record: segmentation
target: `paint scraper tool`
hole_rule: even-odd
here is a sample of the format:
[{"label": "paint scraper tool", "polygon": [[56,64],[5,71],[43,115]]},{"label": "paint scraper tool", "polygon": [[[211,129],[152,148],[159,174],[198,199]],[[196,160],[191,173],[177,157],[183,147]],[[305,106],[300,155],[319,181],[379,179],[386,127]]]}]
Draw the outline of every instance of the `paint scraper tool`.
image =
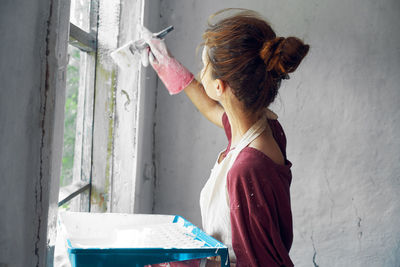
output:
[{"label": "paint scraper tool", "polygon": [[[143,49],[147,49],[148,45],[142,38],[138,40],[134,41],[133,40],[122,46],[111,53],[110,55],[114,61],[119,67],[124,68],[128,68],[132,66],[137,60],[134,56],[137,51],[140,55]],[[174,29],[172,25],[157,33],[153,33],[153,37],[162,38]],[[143,65],[148,66],[148,59],[147,62],[144,62]]]}]

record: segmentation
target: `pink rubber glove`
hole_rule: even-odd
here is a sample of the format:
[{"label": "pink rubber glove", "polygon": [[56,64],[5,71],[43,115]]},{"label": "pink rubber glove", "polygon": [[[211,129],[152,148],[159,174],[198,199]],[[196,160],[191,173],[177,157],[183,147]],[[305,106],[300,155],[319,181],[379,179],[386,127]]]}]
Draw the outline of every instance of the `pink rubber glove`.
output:
[{"label": "pink rubber glove", "polygon": [[150,50],[145,51],[148,53],[150,63],[160,78],[171,95],[176,94],[180,92],[184,89],[191,83],[195,76],[188,70],[178,61],[173,57],[170,54],[165,44],[164,40],[159,38],[153,37],[153,33],[143,26],[139,26],[141,27],[142,38],[149,44]]}]

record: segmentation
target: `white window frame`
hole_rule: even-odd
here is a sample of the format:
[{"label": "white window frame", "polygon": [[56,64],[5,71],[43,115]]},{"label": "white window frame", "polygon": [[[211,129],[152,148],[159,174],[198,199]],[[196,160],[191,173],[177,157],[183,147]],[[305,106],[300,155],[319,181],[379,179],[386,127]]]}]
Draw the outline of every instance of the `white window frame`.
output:
[{"label": "white window frame", "polygon": [[69,44],[77,48],[81,51],[78,99],[76,125],[73,173],[73,180],[71,184],[60,188],[58,203],[59,207],[70,201],[71,209],[75,211],[90,211],[91,171],[93,125],[93,121],[95,74],[95,66],[97,51],[97,37],[98,1],[91,1],[90,6],[90,13],[89,24],[90,32],[88,32],[70,22],[69,25]]},{"label": "white window frame", "polygon": [[[70,201],[71,210],[77,211],[100,212],[119,212],[134,213],[138,211],[149,211],[153,205],[153,197],[152,193],[154,172],[152,159],[143,160],[142,154],[143,148],[139,143],[145,134],[144,122],[138,118],[145,112],[142,108],[147,100],[154,101],[154,90],[150,96],[146,95],[139,88],[143,87],[146,79],[141,73],[143,69],[139,63],[129,70],[122,70],[117,68],[109,54],[116,49],[132,39],[138,38],[136,25],[143,22],[144,9],[147,2],[143,0],[91,0],[91,6],[90,33],[70,23],[70,36],[69,43],[88,54],[86,61],[84,80],[79,82],[85,86],[85,103],[78,103],[82,114],[77,120],[77,130],[74,160],[74,179],[71,185],[60,189],[58,206]],[[145,198],[136,192],[136,188],[145,188]],[[152,148],[147,147],[147,155],[152,153]],[[145,71],[147,78],[149,69]],[[152,80],[156,80],[153,72]],[[150,127],[148,122],[145,127]]]}]

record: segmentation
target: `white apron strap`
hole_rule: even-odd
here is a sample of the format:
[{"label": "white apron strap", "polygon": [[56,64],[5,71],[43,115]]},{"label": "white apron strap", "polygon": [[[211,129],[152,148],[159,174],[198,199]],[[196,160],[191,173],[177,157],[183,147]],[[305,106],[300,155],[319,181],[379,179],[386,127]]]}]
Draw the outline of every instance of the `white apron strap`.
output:
[{"label": "white apron strap", "polygon": [[267,118],[265,114],[263,114],[259,120],[249,128],[245,134],[244,134],[234,150],[236,154],[240,152],[240,151],[254,140],[265,130],[267,122]]}]

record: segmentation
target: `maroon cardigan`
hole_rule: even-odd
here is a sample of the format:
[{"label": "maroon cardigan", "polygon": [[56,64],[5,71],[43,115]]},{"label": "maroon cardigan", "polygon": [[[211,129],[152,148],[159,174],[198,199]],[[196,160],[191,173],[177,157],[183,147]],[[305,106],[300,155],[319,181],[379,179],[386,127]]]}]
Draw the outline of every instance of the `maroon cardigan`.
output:
[{"label": "maroon cardigan", "polygon": [[[233,249],[237,258],[236,267],[276,267],[290,267],[294,266],[289,256],[289,252],[293,240],[291,207],[290,203],[291,163],[286,157],[286,138],[280,123],[276,120],[268,120],[274,136],[285,158],[285,166],[276,164],[267,156],[257,149],[249,147],[244,148],[239,154],[227,176],[227,183],[230,202],[230,211]],[[229,141],[225,154],[230,151],[231,141],[231,130],[227,115],[224,113],[222,119],[226,135]],[[197,267],[200,263],[200,259],[170,263],[170,267]],[[165,266],[164,264],[145,265],[147,266],[158,267]]]},{"label": "maroon cardigan", "polygon": [[[246,147],[241,151],[227,175],[227,184],[230,202],[230,211],[233,249],[237,258],[237,267],[249,266],[254,267],[258,266],[267,267],[283,266],[288,267],[294,266],[289,256],[289,252],[293,240],[292,217],[290,200],[291,168],[292,164],[286,157],[286,138],[280,123],[276,120],[267,119],[273,133],[273,135],[285,158],[285,166],[277,164],[261,151],[251,147]],[[222,120],[226,135],[229,141],[225,154],[230,150],[231,142],[231,127],[227,116],[224,112]]]}]

